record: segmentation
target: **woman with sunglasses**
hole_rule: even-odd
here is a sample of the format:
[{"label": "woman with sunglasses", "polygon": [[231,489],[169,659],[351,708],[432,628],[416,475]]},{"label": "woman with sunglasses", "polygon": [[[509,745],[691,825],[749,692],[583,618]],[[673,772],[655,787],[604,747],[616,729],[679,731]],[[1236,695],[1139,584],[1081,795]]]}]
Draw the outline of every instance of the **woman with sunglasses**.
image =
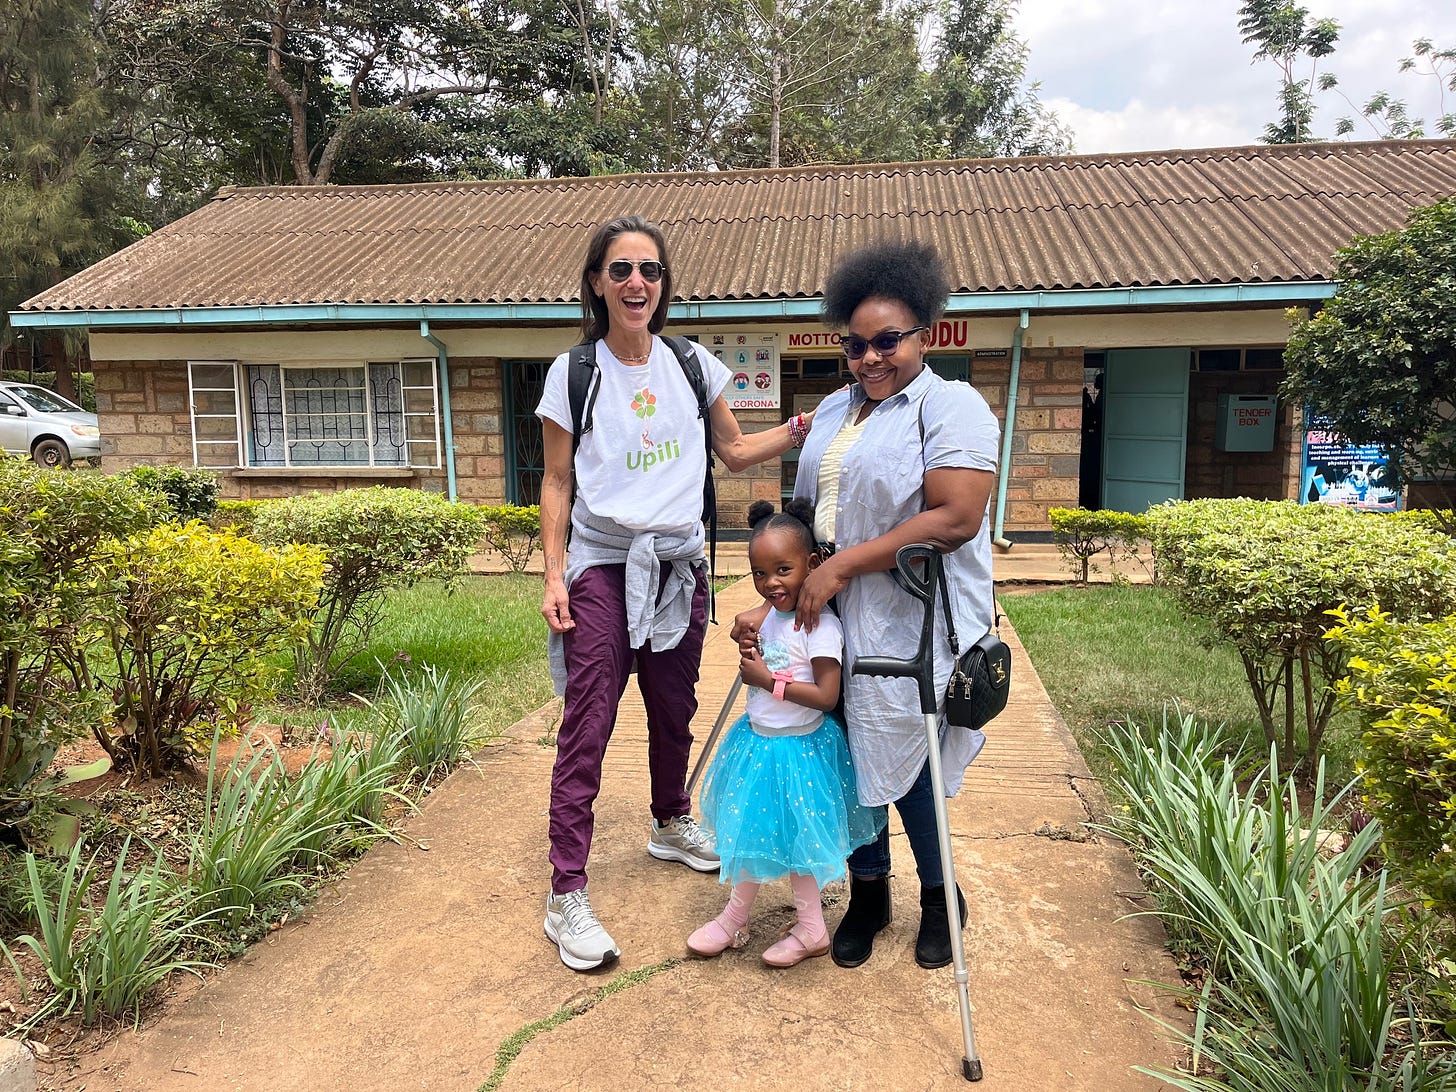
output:
[{"label": "woman with sunglasses", "polygon": [[[944,570],[957,632],[973,639],[991,627],[994,608],[988,513],[999,442],[999,424],[981,395],[966,383],[942,379],[924,363],[929,330],[943,313],[950,285],[935,249],[911,242],[886,242],[847,255],[829,275],[822,311],[827,324],[844,331],[841,341],[855,384],[824,399],[798,465],[796,494],[816,502],[815,535],[833,551],[805,580],[795,610],[799,623],[811,628],[832,597],[843,627],[846,665],[862,655],[914,658],[920,630],[920,606],[893,581],[897,551],[909,543],[929,543],[945,554]],[[914,680],[844,673],[845,717],[862,806],[898,809],[919,874],[921,916],[914,956],[923,967],[946,966],[952,959],[944,876],[940,860],[923,719]],[[889,836],[883,826],[878,840],[853,851],[849,859],[850,901],[830,946],[835,963],[854,968],[870,958],[875,935],[891,921]],[[985,740],[981,732],[942,728],[941,747],[947,792],[958,792],[966,768]],[[943,620],[937,620],[936,691],[943,694],[953,666]],[[748,646],[764,613],[761,609],[738,616],[733,635]]]},{"label": "woman with sunglasses", "polygon": [[[702,516],[706,455],[696,391],[672,348],[661,339],[672,294],[672,270],[662,229],[640,217],[626,215],[599,226],[588,244],[581,279],[584,342],[594,346],[599,384],[580,438],[574,438],[566,353],[556,359],[548,373],[537,415],[542,420],[545,462],[540,506],[546,582],[541,612],[548,623],[553,677],[564,704],[552,781],[549,832],[552,879],[544,926],[566,966],[585,972],[616,959],[621,951],[597,919],[587,893],[587,867],[604,754],[633,664],[647,711],[651,813],[648,854],[706,872],[720,867],[712,840],[692,818],[685,786],[708,593]],[[805,415],[767,431],[745,434],[721,394],[732,376],[725,365],[700,346],[693,347],[706,387],[715,456],[735,472],[802,444],[810,423]]]}]

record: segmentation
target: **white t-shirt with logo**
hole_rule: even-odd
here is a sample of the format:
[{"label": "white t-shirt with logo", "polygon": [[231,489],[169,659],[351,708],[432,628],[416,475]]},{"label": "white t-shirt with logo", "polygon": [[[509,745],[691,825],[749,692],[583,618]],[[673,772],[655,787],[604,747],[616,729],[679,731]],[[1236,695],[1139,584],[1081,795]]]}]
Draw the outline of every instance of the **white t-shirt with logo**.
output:
[{"label": "white t-shirt with logo", "polygon": [[[794,627],[795,615],[771,609],[760,629],[760,643],[763,658],[770,671],[789,670],[794,681],[813,681],[812,659],[828,658],[842,663],[843,639],[840,619],[827,607],[821,613],[819,622],[812,632]],[[820,710],[774,698],[771,691],[750,686],[746,706],[750,722],[759,734],[769,736],[807,735],[817,728],[824,715]]]},{"label": "white t-shirt with logo", "polygon": [[[660,337],[655,337],[648,361],[635,367],[622,364],[600,339],[596,344],[596,358],[601,380],[588,430],[584,432],[575,459],[577,494],[590,512],[636,532],[690,534],[701,520],[706,458],[703,429],[693,388],[672,350]],[[568,354],[561,354],[549,368],[536,416],[552,421],[570,433],[573,427],[568,391]],[[693,344],[705,376],[709,409],[731,378],[727,367],[700,345]]]}]

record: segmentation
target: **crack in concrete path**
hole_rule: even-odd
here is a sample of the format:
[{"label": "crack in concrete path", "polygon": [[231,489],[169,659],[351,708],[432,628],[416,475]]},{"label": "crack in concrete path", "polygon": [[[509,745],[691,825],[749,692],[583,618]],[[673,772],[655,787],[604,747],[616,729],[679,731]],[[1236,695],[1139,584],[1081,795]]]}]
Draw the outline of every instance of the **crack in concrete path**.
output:
[{"label": "crack in concrete path", "polygon": [[684,961],[680,958],[670,957],[658,963],[619,974],[603,986],[582,996],[577,996],[547,1016],[525,1025],[504,1039],[496,1051],[495,1069],[480,1087],[478,1092],[496,1092],[507,1075],[510,1066],[526,1047],[538,1036],[584,1014],[612,995],[642,984],[658,974],[678,966]]}]

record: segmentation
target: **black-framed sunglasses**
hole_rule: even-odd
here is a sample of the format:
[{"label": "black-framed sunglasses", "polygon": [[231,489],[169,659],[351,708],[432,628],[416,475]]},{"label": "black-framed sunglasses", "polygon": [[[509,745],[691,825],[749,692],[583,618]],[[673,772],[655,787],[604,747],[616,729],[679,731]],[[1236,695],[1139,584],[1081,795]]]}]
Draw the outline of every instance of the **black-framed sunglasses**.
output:
[{"label": "black-framed sunglasses", "polygon": [[868,339],[852,334],[846,334],[841,339],[841,347],[848,359],[861,359],[865,354],[872,345],[880,356],[892,355],[898,348],[902,340],[930,328],[926,326],[917,326],[904,331],[885,331]]},{"label": "black-framed sunglasses", "polygon": [[637,260],[617,259],[606,264],[605,268],[608,276],[615,283],[623,283],[629,279],[634,268],[639,271],[644,281],[657,284],[662,278],[666,270],[665,264],[657,260]]}]

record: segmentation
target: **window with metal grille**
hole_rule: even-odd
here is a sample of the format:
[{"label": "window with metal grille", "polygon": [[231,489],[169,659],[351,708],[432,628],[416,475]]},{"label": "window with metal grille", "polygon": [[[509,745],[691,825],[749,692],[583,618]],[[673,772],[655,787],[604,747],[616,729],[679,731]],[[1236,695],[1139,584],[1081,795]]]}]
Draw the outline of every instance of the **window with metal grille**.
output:
[{"label": "window with metal grille", "polygon": [[441,466],[440,420],[433,359],[315,364],[196,361],[188,363],[195,465],[276,468],[418,467],[435,468]]}]

